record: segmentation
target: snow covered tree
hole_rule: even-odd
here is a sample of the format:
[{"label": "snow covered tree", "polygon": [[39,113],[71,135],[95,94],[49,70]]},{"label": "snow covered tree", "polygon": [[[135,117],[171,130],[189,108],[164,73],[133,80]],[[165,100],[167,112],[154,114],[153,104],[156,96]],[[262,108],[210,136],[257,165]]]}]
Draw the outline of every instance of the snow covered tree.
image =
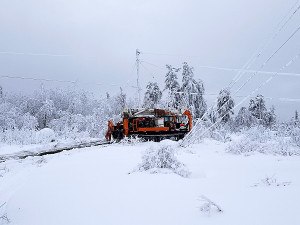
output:
[{"label": "snow covered tree", "polygon": [[295,110],[295,114],[293,118],[292,116],[292,120],[291,123],[295,126],[299,126],[300,123],[299,118],[298,112],[299,111]]},{"label": "snow covered tree", "polygon": [[211,123],[215,123],[217,121],[218,117],[217,110],[215,106],[211,108],[207,111],[207,119],[210,120]]},{"label": "snow covered tree", "polygon": [[4,98],[3,97],[3,89],[1,85],[0,87],[0,99]]},{"label": "snow covered tree", "polygon": [[202,81],[203,80],[199,80],[195,82],[196,94],[194,97],[195,101],[194,102],[194,114],[195,118],[201,118],[205,113],[207,109],[207,105],[206,102],[203,97],[204,93],[204,85]]},{"label": "snow covered tree", "polygon": [[248,109],[254,117],[256,117],[260,122],[261,123],[265,113],[267,111],[264,98],[263,96],[259,94],[254,98],[250,99],[250,101]]},{"label": "snow covered tree", "polygon": [[165,86],[164,90],[167,91],[167,98],[166,102],[168,107],[177,109],[179,107],[180,99],[180,94],[178,93],[180,90],[180,86],[177,80],[178,80],[177,73],[179,72],[180,68],[175,68],[170,65],[166,65],[167,70],[168,70],[166,75],[165,76]]},{"label": "snow covered tree", "polygon": [[242,128],[249,128],[257,124],[257,120],[246,107],[241,107],[234,121],[234,126],[236,130],[238,130]]},{"label": "snow covered tree", "polygon": [[143,107],[148,108],[153,108],[157,107],[160,101],[162,96],[162,92],[161,92],[157,83],[155,82],[149,82],[146,87],[146,92],[144,98],[144,102]]},{"label": "snow covered tree", "polygon": [[194,118],[201,118],[204,114],[207,108],[206,102],[205,101],[203,97],[204,91],[205,91],[203,82],[201,80],[197,81],[194,78],[193,67],[190,67],[185,61],[183,64],[182,81],[182,85],[181,89],[182,95],[182,102],[183,106],[191,110],[193,114]]},{"label": "snow covered tree", "polygon": [[120,92],[116,97],[117,106],[118,104],[122,110],[126,107],[126,94],[124,93],[122,88],[120,86]]},{"label": "snow covered tree", "polygon": [[26,130],[28,129],[29,130],[34,130],[38,127],[38,123],[37,119],[33,116],[29,114],[31,113],[25,113],[21,118],[21,123],[22,121],[21,128]]},{"label": "snow covered tree", "polygon": [[37,116],[39,124],[39,128],[41,129],[47,127],[48,127],[49,123],[54,117],[55,108],[52,100],[48,100],[48,98],[43,104],[38,113],[37,112]]},{"label": "snow covered tree", "polygon": [[0,105],[0,127],[3,132],[7,130],[14,130],[18,128],[17,124],[20,116],[20,111],[16,105],[15,107],[12,103],[6,102],[1,104]]},{"label": "snow covered tree", "polygon": [[[124,93],[122,88],[120,86],[120,92],[113,98],[110,97],[106,98],[106,106],[104,107],[108,108],[107,112],[113,116],[115,115],[119,115],[120,116],[122,112],[126,106],[126,94]],[[117,118],[119,119],[119,117]]]},{"label": "snow covered tree", "polygon": [[272,106],[271,109],[266,111],[263,115],[262,122],[264,126],[269,128],[273,127],[276,123],[276,119],[275,108],[276,107]]},{"label": "snow covered tree", "polygon": [[187,83],[192,79],[193,79],[194,74],[193,72],[194,68],[190,66],[189,66],[187,62],[185,62],[183,63],[182,74],[182,83],[185,84],[183,83]]},{"label": "snow covered tree", "polygon": [[230,90],[227,88],[223,88],[219,93],[219,95],[217,99],[217,110],[218,118],[222,121],[220,122],[224,124],[228,122],[233,118],[231,118],[234,113],[233,109],[234,107],[234,101],[232,97],[231,96]]}]

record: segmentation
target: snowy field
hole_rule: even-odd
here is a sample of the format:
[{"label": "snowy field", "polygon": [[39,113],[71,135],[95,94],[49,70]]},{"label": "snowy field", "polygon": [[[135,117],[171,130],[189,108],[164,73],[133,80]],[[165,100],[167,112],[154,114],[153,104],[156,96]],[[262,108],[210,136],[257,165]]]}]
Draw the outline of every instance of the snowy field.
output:
[{"label": "snowy field", "polygon": [[[12,225],[37,225],[96,224],[165,225],[202,224],[255,225],[259,224],[286,225],[300,225],[300,156],[278,156],[255,153],[249,156],[241,155],[235,155],[225,152],[226,144],[210,140],[206,140],[201,143],[188,148],[178,148],[176,156],[180,162],[184,163],[190,173],[189,177],[185,178],[166,169],[138,172],[137,167],[142,161],[142,155],[151,146],[157,148],[164,143],[139,143],[135,145],[126,145],[118,144],[80,149],[42,157],[37,157],[16,161],[12,160],[0,164],[0,204],[7,202],[0,209],[0,216],[4,215],[0,223],[6,224],[8,219]],[[214,205],[208,202],[207,197],[220,208],[221,212],[217,211]],[[177,143],[168,141],[167,144],[177,148]]]}]

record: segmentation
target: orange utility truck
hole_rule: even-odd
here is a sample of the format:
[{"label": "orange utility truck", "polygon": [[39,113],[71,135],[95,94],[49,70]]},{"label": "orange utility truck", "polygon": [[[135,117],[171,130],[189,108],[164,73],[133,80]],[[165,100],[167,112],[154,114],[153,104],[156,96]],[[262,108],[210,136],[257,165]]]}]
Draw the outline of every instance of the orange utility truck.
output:
[{"label": "orange utility truck", "polygon": [[112,138],[115,140],[120,140],[126,137],[130,137],[134,136],[144,138],[142,139],[148,140],[159,141],[165,139],[169,139],[178,140],[183,138],[192,128],[192,116],[189,110],[178,110],[174,111],[161,109],[129,109],[124,111],[122,116],[122,120],[115,125],[113,123],[111,120],[108,123],[108,129],[106,133],[106,139],[110,142]]}]

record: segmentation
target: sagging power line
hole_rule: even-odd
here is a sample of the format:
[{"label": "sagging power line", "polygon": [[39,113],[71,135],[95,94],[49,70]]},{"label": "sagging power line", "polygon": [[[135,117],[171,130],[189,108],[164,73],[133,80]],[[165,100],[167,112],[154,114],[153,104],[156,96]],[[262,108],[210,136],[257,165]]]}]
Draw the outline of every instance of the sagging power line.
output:
[{"label": "sagging power line", "polygon": [[[206,69],[219,70],[232,72],[236,72],[253,73],[262,74],[271,75],[277,72],[273,71],[267,71],[243,69],[233,68],[223,67],[209,66],[201,65],[197,65],[197,68],[202,68]],[[278,73],[278,76],[287,76],[300,77],[300,73],[286,73],[282,72],[284,73]],[[149,62],[142,59],[141,64],[145,63],[152,66],[157,68],[161,70],[165,70],[165,68]]]},{"label": "sagging power line", "polygon": [[74,55],[68,54],[59,54],[43,53],[36,53],[20,52],[4,51],[0,51],[0,54],[11,55],[20,55],[37,56],[43,56],[60,57],[70,57]]}]

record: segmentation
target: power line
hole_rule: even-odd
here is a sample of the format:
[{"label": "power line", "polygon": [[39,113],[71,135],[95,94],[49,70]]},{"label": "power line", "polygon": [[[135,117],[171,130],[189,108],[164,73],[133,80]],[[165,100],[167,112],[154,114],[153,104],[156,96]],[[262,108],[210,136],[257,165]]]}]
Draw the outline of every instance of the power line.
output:
[{"label": "power line", "polygon": [[[275,29],[280,28],[268,38],[267,42],[262,45],[256,52],[258,52],[253,55],[246,63],[242,68],[241,70],[235,70],[238,72],[234,78],[232,80],[229,85],[230,88],[242,77],[244,72],[248,72],[247,71],[254,62],[261,56],[263,52],[269,45],[278,35],[299,10],[300,9],[299,0],[297,0],[290,9],[286,15],[282,18],[278,24],[277,25]],[[163,53],[143,52],[145,54],[157,55],[176,56],[185,56],[183,55],[167,54]],[[296,30],[294,34],[292,34],[286,42],[282,44],[282,46],[276,51],[279,51],[295,34],[299,30]],[[265,64],[278,52],[274,52],[265,63]],[[262,71],[252,71],[256,74]],[[186,57],[200,57],[198,56],[187,56],[186,54]],[[290,12],[292,12],[293,13],[289,16]],[[297,8],[294,10],[295,6]],[[253,79],[251,77],[249,80]],[[263,65],[262,69],[265,66]],[[287,20],[285,19],[288,18]]]},{"label": "power line", "polygon": [[[300,99],[294,98],[280,97],[276,97],[264,96],[265,99],[275,100],[287,102],[300,102]],[[141,66],[149,73],[149,75],[153,76],[153,75],[149,69],[142,63],[141,62]],[[220,94],[216,93],[209,93],[205,94],[202,95],[206,96],[217,96]],[[272,74],[272,75],[276,73],[276,75],[278,75],[289,74],[287,73],[270,72],[266,72],[269,74],[273,73]],[[245,95],[236,95],[233,97],[240,98],[244,98],[247,96]],[[251,70],[247,70],[247,72],[254,72]],[[195,95],[198,93],[190,93]],[[266,71],[260,71],[263,73]],[[176,92],[179,93],[184,93],[182,92]],[[238,70],[240,69],[236,69],[234,70]],[[252,96],[250,97],[254,97],[256,96]],[[300,74],[298,74],[299,75],[300,77]]]},{"label": "power line", "polygon": [[0,75],[0,78],[5,78],[16,79],[29,80],[40,81],[53,82],[66,83],[70,83],[74,84],[78,81],[64,80],[49,79],[43,78],[27,77],[20,76],[4,75]]},{"label": "power line", "polygon": [[[264,68],[267,63],[275,56],[286,43],[288,43],[289,39],[290,41],[292,37],[300,30],[300,25],[288,38],[287,40],[283,42],[284,43],[280,45],[271,55],[271,56],[268,57],[260,67],[258,71]],[[235,91],[234,95],[242,89],[256,74],[257,76],[257,72],[255,72]]]},{"label": "power line", "polygon": [[37,56],[44,56],[59,57],[69,57],[74,55],[66,54],[59,54],[43,53],[34,53],[18,52],[4,51],[0,51],[0,54],[13,55],[22,55]]},{"label": "power line", "polygon": [[[256,50],[254,54],[250,58],[242,68],[242,70],[248,70],[253,64],[262,54],[264,51],[270,44],[278,35],[281,31],[287,24],[289,22],[299,9],[300,4],[297,8],[285,23],[282,24],[287,17],[296,5],[298,4],[299,0],[292,7],[289,11],[282,19],[277,25],[275,31],[261,47]],[[241,79],[245,72],[239,71],[238,72],[229,84],[229,90]],[[259,70],[263,69],[264,67],[273,56],[288,42],[291,37],[271,56],[264,64],[263,63]],[[235,94],[246,84],[255,76],[259,73],[255,71],[252,76],[250,76],[246,82],[235,92]],[[209,110],[211,110],[216,106],[217,102],[217,100],[216,100],[214,106],[213,104]],[[201,119],[208,113],[206,112],[205,112]],[[277,27],[280,29],[276,31]],[[224,104],[220,109],[225,105],[226,104]],[[280,28],[280,23],[281,24]]]},{"label": "power line", "polygon": [[[264,96],[265,99],[275,100],[287,102],[300,102],[300,98],[294,98],[280,97],[276,97]],[[220,94],[213,93],[210,93],[206,94],[202,94],[205,96],[217,96]],[[244,95],[237,95],[234,97],[239,98],[244,98],[248,96]],[[255,97],[254,94],[253,96],[249,96],[251,97]]]},{"label": "power line", "polygon": [[[243,69],[233,68],[223,67],[209,66],[201,65],[197,65],[198,68],[211,69],[227,71],[234,72],[254,73],[261,74],[271,74],[277,73],[274,71],[263,71]],[[279,76],[289,76],[300,77],[300,73],[278,73]],[[142,60],[141,63],[146,63],[161,70],[165,70],[166,69],[162,67],[149,62],[144,60]]]},{"label": "power line", "polygon": [[155,55],[166,56],[179,57],[183,57],[198,58],[202,56],[191,55],[187,55],[173,54],[163,53],[147,52],[142,51],[141,53],[145,55]]},{"label": "power line", "polygon": [[22,76],[4,75],[0,75],[0,78],[18,79],[25,80],[43,81],[47,82],[51,82],[66,83],[76,84],[80,83],[86,85],[106,86],[118,86],[120,85],[114,84],[106,84],[94,82],[81,82],[73,80],[67,80],[49,79],[45,78],[27,77]]},{"label": "power line", "polygon": [[[87,82],[83,82],[68,80],[63,80],[49,79],[41,78],[25,77],[15,76],[11,76],[3,75],[5,76],[0,76],[0,78],[9,78],[14,79],[31,80],[38,81],[55,82],[68,83],[77,84],[79,83],[88,85],[107,86],[120,86],[116,84],[106,84]],[[276,98],[272,97],[264,96],[264,98],[269,99],[275,99],[280,101],[293,102],[300,102],[300,99],[291,98],[281,97]],[[204,94],[204,96],[216,96],[219,94],[215,93],[207,93],[209,94]],[[130,83],[127,81],[125,86],[131,87],[134,88],[138,88],[135,86],[127,84]],[[243,98],[247,96],[239,95],[234,97],[240,98]],[[148,69],[143,65],[142,64],[143,68]],[[150,75],[153,75],[149,72],[151,71],[148,71]]]}]

